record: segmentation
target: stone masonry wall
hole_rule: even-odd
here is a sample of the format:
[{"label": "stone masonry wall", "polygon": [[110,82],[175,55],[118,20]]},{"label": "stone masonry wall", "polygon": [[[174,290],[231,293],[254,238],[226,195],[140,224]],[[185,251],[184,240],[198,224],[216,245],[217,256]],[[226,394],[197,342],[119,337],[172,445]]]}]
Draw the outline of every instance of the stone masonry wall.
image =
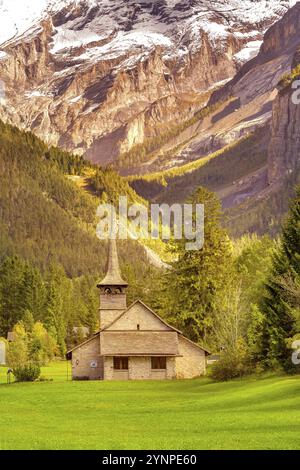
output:
[{"label": "stone masonry wall", "polygon": [[176,361],[176,378],[192,378],[200,376],[205,374],[206,368],[206,361],[205,352],[194,345],[189,341],[182,336],[179,336],[179,354],[183,357],[177,357],[175,361]]},{"label": "stone masonry wall", "polygon": [[113,370],[113,357],[104,357],[104,380],[142,380],[171,379],[175,378],[175,358],[169,357],[167,359],[167,370],[151,370],[151,357],[129,357],[128,371],[118,370]]},{"label": "stone masonry wall", "polygon": [[[100,349],[99,334],[92,339],[73,351],[72,356],[72,375],[73,379],[88,378],[91,380],[98,380],[103,378],[103,360],[100,354]],[[96,367],[92,367],[92,363],[98,364]]]},{"label": "stone masonry wall", "polygon": [[142,304],[138,302],[130,307],[118,321],[108,328],[108,330],[137,330],[137,326],[138,324],[141,330],[156,330],[154,331],[163,330],[167,331],[171,329],[167,326]]},{"label": "stone masonry wall", "polygon": [[129,360],[129,378],[133,380],[148,379],[150,378],[151,374],[151,358],[147,357],[130,357]]},{"label": "stone masonry wall", "polygon": [[120,310],[106,310],[100,309],[100,327],[101,329],[105,328],[118,318],[122,313],[122,311]]}]

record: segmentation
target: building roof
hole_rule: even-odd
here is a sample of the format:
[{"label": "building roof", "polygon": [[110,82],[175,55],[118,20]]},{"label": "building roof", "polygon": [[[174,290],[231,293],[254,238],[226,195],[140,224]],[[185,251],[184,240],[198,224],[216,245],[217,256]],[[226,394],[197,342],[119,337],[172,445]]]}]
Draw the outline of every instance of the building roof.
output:
[{"label": "building roof", "polygon": [[[117,357],[176,357],[183,357],[182,355],[178,354],[174,355],[176,354],[156,353],[138,353],[132,352],[124,354],[125,353],[119,353],[118,352]],[[112,355],[110,354],[102,354],[103,357],[112,357]]]},{"label": "building roof", "polygon": [[[143,306],[156,317],[165,325],[172,331],[177,332],[180,336],[182,338],[187,341],[193,346],[204,351],[206,355],[210,355],[211,353],[210,351],[196,343],[192,341],[183,335],[181,331],[170,325],[166,322],[149,307],[144,303],[140,300],[136,300],[125,310],[112,322],[104,328],[82,343],[74,347],[74,348],[67,352],[67,358],[70,358],[73,351],[81,347],[92,340],[96,337],[100,335],[101,332],[105,332],[112,326],[127,312],[135,305],[139,303]],[[160,355],[163,357],[164,353],[159,353],[155,352],[155,347],[152,352],[154,353],[149,353],[143,355]],[[136,330],[123,330],[122,333],[127,334],[129,334],[133,332],[137,333]],[[132,356],[136,354],[132,351],[132,352],[124,354],[122,355]],[[173,355],[178,356],[174,351],[168,351],[169,355]],[[138,334],[144,331],[142,329]],[[157,333],[164,333],[164,331],[160,331],[162,332]],[[137,355],[141,355],[143,354],[139,353]],[[119,330],[118,333],[121,333]]]},{"label": "building roof", "polygon": [[109,248],[107,264],[107,270],[105,278],[99,283],[97,287],[112,286],[118,286],[127,287],[128,283],[122,279],[120,270],[118,257],[116,240],[109,240]]},{"label": "building roof", "polygon": [[147,356],[175,356],[179,355],[178,342],[178,334],[176,331],[168,330],[153,331],[143,330],[129,330],[117,331],[107,330],[100,333],[100,355],[111,356],[119,355],[128,356],[135,355],[135,354]]}]

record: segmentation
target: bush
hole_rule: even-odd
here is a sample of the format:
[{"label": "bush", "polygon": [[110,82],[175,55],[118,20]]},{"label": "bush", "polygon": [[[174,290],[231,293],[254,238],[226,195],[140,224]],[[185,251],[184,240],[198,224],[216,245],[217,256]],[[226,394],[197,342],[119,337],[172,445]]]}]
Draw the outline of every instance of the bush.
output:
[{"label": "bush", "polygon": [[215,380],[220,382],[229,380],[247,375],[252,372],[249,362],[246,357],[241,357],[240,353],[236,352],[227,352],[222,354],[220,361],[213,364],[211,371],[211,377]]},{"label": "bush", "polygon": [[13,373],[17,382],[33,382],[37,380],[40,376],[41,371],[39,366],[35,364],[26,364],[28,365],[18,366],[13,369]]},{"label": "bush", "polygon": [[281,78],[278,84],[280,94],[282,94],[287,90],[289,89],[291,85],[295,80],[300,78],[300,64],[299,64],[293,68],[290,73],[285,73]]}]

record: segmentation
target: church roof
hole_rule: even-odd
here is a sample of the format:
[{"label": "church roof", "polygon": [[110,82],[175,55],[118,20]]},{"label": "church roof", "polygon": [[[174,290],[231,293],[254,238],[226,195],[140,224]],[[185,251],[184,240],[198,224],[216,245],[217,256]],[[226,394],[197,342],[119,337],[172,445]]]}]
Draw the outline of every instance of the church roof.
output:
[{"label": "church roof", "polygon": [[[190,340],[190,339],[183,335],[181,331],[175,328],[166,322],[149,307],[145,303],[140,300],[136,300],[113,321],[107,326],[79,345],[75,346],[74,348],[67,352],[66,359],[71,359],[72,352],[77,349],[88,343],[97,337],[102,333],[108,333],[111,326],[118,322],[119,319],[135,305],[139,303],[143,306],[156,317],[165,325],[169,328],[169,330],[177,333],[181,338],[185,340],[193,346],[205,352],[205,355],[209,355],[212,353],[202,346]],[[169,333],[166,331],[139,331],[132,330],[114,331],[112,329],[111,333],[121,333],[129,338],[133,333],[140,335],[142,333],[151,333],[149,334],[157,333],[160,338],[160,343],[163,339],[164,334]],[[123,354],[127,356],[138,355],[155,355],[155,350],[147,353],[149,354],[143,353],[143,354],[132,351],[129,353]],[[173,351],[168,353],[168,356],[172,355],[177,356],[177,354]],[[156,355],[163,355],[160,351],[160,353]],[[118,355],[121,355],[118,351]]]},{"label": "church roof", "polygon": [[149,356],[178,356],[180,355],[178,347],[178,334],[176,331],[168,330],[151,331],[145,330],[132,330],[114,331],[106,330],[100,333],[100,355],[107,356],[130,356],[134,355]]},{"label": "church roof", "polygon": [[[171,325],[164,320],[155,312],[147,305],[139,299],[135,301],[125,310],[115,319],[108,325],[104,328],[100,330],[100,333],[107,331],[123,317],[127,312],[131,310],[133,306],[139,303],[158,319],[166,326],[172,331],[173,331],[177,332],[180,336],[182,338],[187,341],[192,345],[195,347],[204,351],[206,355],[210,355],[211,353],[209,350],[198,344],[194,342],[185,336],[184,336],[182,332]],[[125,330],[123,331],[127,333],[131,331],[132,330]]]},{"label": "church roof", "polygon": [[109,248],[107,266],[107,270],[105,278],[98,284],[98,287],[107,286],[121,286],[125,287],[128,286],[128,283],[122,279],[120,270],[118,257],[116,240],[109,240]]}]

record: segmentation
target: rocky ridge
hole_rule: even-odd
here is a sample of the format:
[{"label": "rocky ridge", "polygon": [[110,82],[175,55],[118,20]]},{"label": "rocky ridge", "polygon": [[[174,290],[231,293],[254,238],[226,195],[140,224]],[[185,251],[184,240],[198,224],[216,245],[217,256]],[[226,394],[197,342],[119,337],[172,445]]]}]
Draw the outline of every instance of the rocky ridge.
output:
[{"label": "rocky ridge", "polygon": [[294,2],[285,1],[189,0],[180,1],[166,0],[118,3],[114,0],[50,1],[34,2],[33,9],[26,0],[20,8],[20,17],[9,18],[14,1],[2,0],[0,10],[3,23],[0,36],[0,73],[2,84],[2,95],[0,103],[0,117],[25,129],[30,129],[48,142],[85,155],[93,161],[102,164],[114,161],[118,155],[190,118],[207,103],[213,91],[234,76],[244,62],[257,53],[265,31],[282,16]]}]

